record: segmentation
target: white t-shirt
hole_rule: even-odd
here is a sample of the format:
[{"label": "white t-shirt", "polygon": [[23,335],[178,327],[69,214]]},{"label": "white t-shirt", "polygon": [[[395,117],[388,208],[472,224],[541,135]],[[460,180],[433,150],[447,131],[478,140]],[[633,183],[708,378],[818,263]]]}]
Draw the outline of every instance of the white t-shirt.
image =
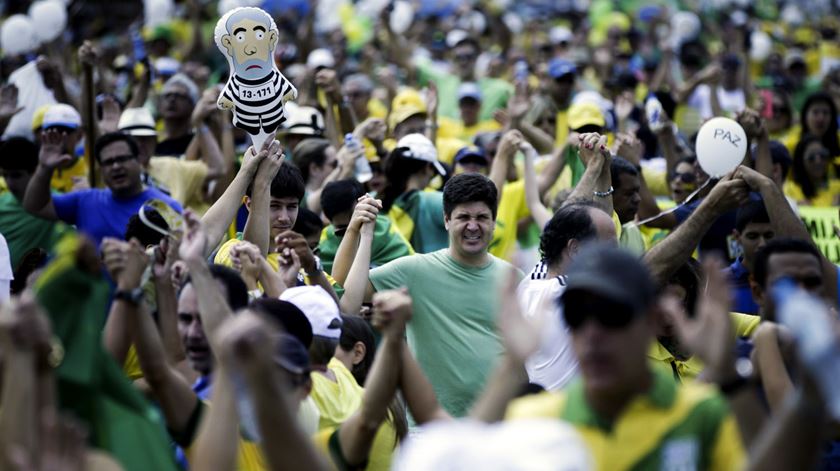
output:
[{"label": "white t-shirt", "polygon": [[565,277],[560,276],[548,278],[544,264],[538,264],[534,271],[523,279],[518,288],[518,295],[526,317],[532,318],[541,317],[542,337],[539,350],[528,359],[525,365],[530,382],[540,385],[547,390],[552,391],[561,389],[577,375],[578,363],[572,347],[571,337],[562,317],[562,310],[557,301],[566,288]]},{"label": "white t-shirt", "polygon": [[[733,115],[746,109],[746,97],[742,89],[739,88],[729,92],[722,87],[717,87],[716,90],[719,104],[723,112]],[[698,85],[687,101],[687,105],[697,110],[702,120],[706,120],[714,117],[711,102],[711,88],[705,84]]]},{"label": "white t-shirt", "polygon": [[10,254],[7,243],[4,237],[0,233],[0,304],[8,300],[10,296],[10,283],[14,278],[11,263]]}]

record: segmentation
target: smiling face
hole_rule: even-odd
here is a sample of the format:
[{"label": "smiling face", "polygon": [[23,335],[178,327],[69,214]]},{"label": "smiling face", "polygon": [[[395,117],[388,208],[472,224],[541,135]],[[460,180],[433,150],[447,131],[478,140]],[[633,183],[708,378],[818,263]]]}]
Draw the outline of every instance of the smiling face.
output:
[{"label": "smiling face", "polygon": [[226,49],[233,62],[235,74],[246,79],[258,79],[265,76],[271,72],[273,68],[272,56],[278,40],[277,31],[272,29],[269,21],[258,21],[255,14],[250,14],[238,20],[236,16],[245,16],[247,15],[234,15],[228,22],[227,34],[222,37],[221,42]]},{"label": "smiling face", "polygon": [[450,216],[445,216],[445,224],[449,235],[450,247],[463,258],[475,258],[485,254],[493,236],[495,224],[491,210],[485,202],[471,202],[455,206]]}]

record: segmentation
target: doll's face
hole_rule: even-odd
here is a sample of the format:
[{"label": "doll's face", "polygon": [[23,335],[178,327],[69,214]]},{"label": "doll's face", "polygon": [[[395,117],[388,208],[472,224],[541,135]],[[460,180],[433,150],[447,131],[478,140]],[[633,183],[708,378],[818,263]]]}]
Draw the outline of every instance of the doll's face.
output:
[{"label": "doll's face", "polygon": [[272,53],[277,43],[277,32],[270,29],[270,25],[250,18],[242,18],[228,25],[229,34],[224,35],[221,42],[233,60],[235,74],[246,79],[255,79],[263,77],[270,73],[273,68]]}]

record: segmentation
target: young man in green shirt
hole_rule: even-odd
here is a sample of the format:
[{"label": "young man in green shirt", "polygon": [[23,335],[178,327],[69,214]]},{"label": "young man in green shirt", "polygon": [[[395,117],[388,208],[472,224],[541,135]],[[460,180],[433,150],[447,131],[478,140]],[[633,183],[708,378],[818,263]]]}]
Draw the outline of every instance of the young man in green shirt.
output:
[{"label": "young man in green shirt", "polygon": [[488,178],[478,174],[462,174],[454,177],[445,185],[443,193],[444,220],[449,236],[449,247],[430,253],[404,257],[370,271],[367,282],[355,274],[368,272],[370,250],[359,249],[347,280],[345,296],[371,298],[374,292],[406,286],[413,301],[415,314],[407,329],[408,344],[431,382],[443,408],[454,417],[464,416],[483,388],[488,375],[503,352],[495,324],[498,308],[496,289],[503,275],[513,269],[510,264],[487,253],[493,236],[498,198],[496,187]]}]

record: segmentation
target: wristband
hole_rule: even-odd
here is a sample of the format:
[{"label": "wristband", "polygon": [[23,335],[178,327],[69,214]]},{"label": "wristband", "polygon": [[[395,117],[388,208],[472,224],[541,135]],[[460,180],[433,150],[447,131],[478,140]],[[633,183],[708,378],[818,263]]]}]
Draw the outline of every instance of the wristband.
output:
[{"label": "wristband", "polygon": [[613,194],[614,193],[614,189],[611,185],[609,189],[609,190],[605,192],[593,191],[594,196],[599,197],[607,197]]}]

